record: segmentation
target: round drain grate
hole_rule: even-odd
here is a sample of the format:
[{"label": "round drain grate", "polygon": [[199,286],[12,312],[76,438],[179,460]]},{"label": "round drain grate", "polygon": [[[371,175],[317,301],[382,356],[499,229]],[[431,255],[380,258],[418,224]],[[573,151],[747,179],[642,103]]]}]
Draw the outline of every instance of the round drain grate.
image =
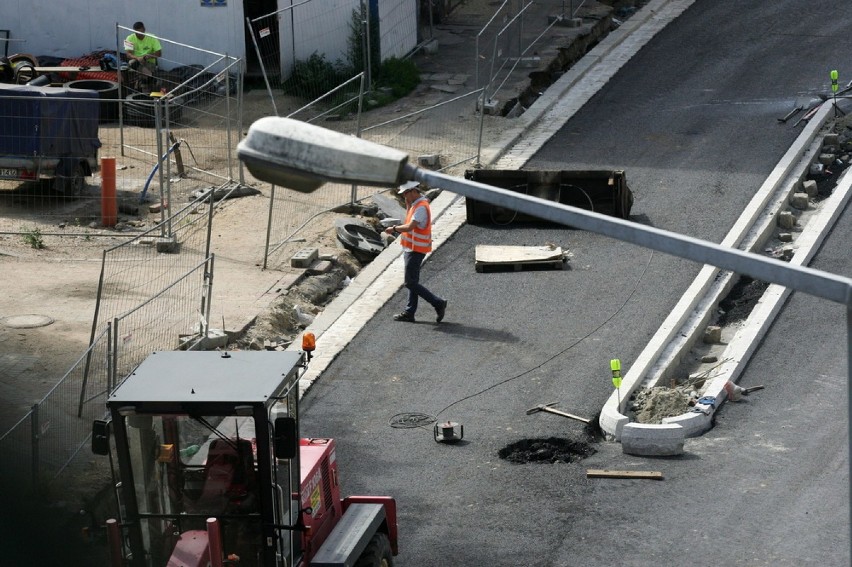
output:
[{"label": "round drain grate", "polygon": [[509,445],[498,452],[499,457],[508,461],[521,464],[528,463],[565,463],[579,461],[596,453],[595,449],[585,443],[559,438],[549,438],[545,439],[525,439]]},{"label": "round drain grate", "polygon": [[19,315],[0,318],[0,324],[1,324],[7,327],[20,329],[41,327],[49,325],[55,322],[53,318],[47,316],[32,314],[27,315]]}]

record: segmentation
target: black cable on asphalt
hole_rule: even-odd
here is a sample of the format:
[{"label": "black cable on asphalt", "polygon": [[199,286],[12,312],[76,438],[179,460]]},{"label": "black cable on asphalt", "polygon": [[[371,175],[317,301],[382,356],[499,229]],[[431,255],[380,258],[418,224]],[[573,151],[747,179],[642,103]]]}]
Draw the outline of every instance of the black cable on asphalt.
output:
[{"label": "black cable on asphalt", "polygon": [[556,353],[539,364],[531,368],[513,376],[505,379],[479,391],[455,401],[442,409],[436,414],[436,418],[447,410],[455,405],[480,395],[490,390],[524,376],[540,368],[551,361],[560,356],[586,339],[591,336],[611,321],[624,307],[630,300],[637,290],[649,267],[654,254],[653,249],[642,272],[637,279],[633,288],[621,305],[606,319],[590,332],[575,341],[560,351]]}]

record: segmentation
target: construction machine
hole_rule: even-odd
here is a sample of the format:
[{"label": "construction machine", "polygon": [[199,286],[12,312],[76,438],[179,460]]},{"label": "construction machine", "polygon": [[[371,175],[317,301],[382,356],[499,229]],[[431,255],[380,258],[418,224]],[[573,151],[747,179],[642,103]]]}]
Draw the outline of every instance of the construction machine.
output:
[{"label": "construction machine", "polygon": [[350,496],[342,499],[335,441],[328,438],[299,438],[299,378],[307,367],[313,346],[309,336],[301,351],[169,351],[152,353],[108,395],[108,418],[93,423],[92,451],[110,456],[120,517],[106,522],[111,567],[218,567],[229,565],[268,567],[329,566],[390,567],[398,550],[395,499],[385,496]]}]

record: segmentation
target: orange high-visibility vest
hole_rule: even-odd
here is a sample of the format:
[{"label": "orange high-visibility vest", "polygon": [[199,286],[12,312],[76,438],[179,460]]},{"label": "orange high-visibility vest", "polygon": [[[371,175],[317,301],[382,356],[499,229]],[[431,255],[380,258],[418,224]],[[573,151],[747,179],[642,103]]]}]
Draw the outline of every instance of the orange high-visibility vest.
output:
[{"label": "orange high-visibility vest", "polygon": [[425,228],[420,228],[416,223],[412,224],[412,228],[410,232],[405,232],[401,234],[401,245],[405,248],[420,253],[429,253],[432,249],[431,226],[431,211],[427,199],[421,198],[410,207],[407,213],[405,224],[412,223],[415,210],[419,207],[425,207],[427,219]]}]

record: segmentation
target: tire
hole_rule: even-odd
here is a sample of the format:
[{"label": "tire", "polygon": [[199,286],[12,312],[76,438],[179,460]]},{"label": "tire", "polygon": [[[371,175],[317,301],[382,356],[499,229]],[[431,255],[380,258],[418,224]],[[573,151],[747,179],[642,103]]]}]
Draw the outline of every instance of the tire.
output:
[{"label": "tire", "polygon": [[101,101],[100,107],[99,120],[100,123],[117,121],[118,117],[118,111],[119,85],[116,81],[102,80],[89,80],[83,79],[68,82],[65,86],[69,89],[94,90],[99,93],[99,97]]},{"label": "tire", "polygon": [[372,538],[354,565],[354,567],[393,567],[393,560],[390,545],[387,535],[383,533],[376,533]]},{"label": "tire", "polygon": [[79,196],[83,191],[86,185],[85,177],[85,173],[81,164],[77,163],[74,167],[72,174],[69,176],[55,176],[53,187],[57,193],[67,197]]},{"label": "tire", "polygon": [[[129,125],[150,128],[155,126],[155,109],[156,99],[146,94],[140,93],[130,94],[124,104],[124,119]],[[178,104],[169,105],[170,114],[169,118],[171,123],[179,121],[182,116],[182,105]]]},{"label": "tire", "polygon": [[338,241],[360,261],[364,263],[368,263],[381,253],[384,248],[384,244],[379,233],[368,224],[355,218],[339,218],[335,222],[336,233]]}]

